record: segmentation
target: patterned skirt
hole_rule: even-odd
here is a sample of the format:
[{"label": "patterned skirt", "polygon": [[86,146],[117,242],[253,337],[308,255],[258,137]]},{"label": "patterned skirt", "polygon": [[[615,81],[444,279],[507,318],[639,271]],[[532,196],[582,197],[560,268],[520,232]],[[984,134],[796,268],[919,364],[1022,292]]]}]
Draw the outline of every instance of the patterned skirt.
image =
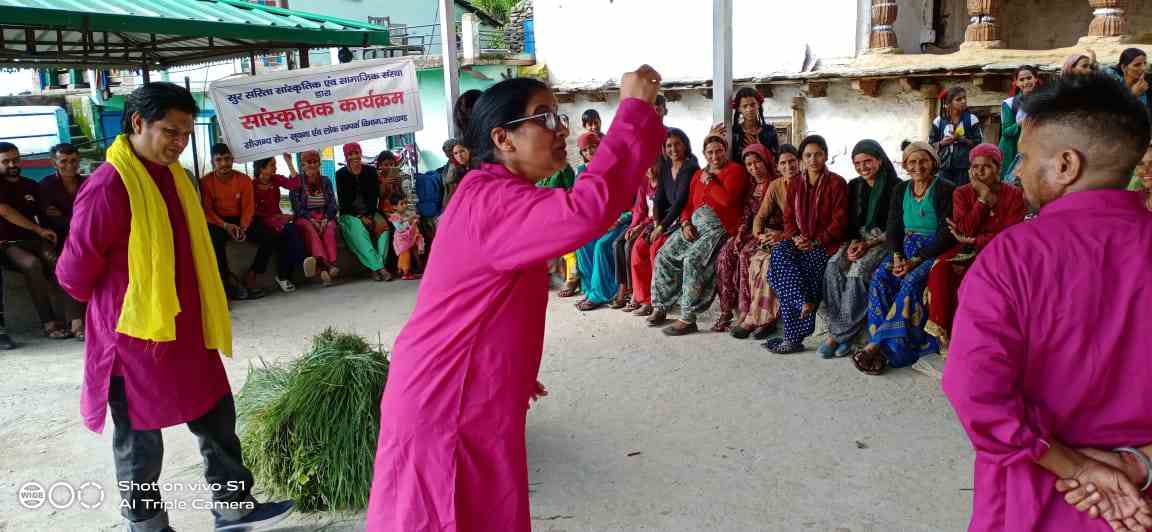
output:
[{"label": "patterned skirt", "polygon": [[[925,327],[928,321],[928,313],[923,301],[923,295],[935,260],[927,260],[900,278],[891,273],[892,256],[888,255],[884,260],[874,276],[869,292],[868,318],[870,342],[879,345],[887,358],[888,365],[895,368],[910,366],[923,356],[939,352],[939,341],[926,332]],[[935,236],[909,233],[904,238],[904,256],[911,257],[922,248],[934,242]]]}]

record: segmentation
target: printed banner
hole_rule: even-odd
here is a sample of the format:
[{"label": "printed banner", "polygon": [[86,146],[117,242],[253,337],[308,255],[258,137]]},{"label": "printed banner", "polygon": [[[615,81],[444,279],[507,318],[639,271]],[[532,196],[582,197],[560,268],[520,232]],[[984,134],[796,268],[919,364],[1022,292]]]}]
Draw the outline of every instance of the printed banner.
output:
[{"label": "printed banner", "polygon": [[262,158],[418,131],[423,127],[416,70],[413,61],[387,59],[272,73],[265,75],[230,78],[213,82],[209,88],[224,138],[239,163]]}]

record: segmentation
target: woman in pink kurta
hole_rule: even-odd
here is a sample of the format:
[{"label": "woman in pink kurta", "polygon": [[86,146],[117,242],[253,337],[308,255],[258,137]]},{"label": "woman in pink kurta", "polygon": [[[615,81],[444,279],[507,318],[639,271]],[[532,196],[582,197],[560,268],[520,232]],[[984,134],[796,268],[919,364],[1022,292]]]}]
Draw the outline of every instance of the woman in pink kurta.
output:
[{"label": "woman in pink kurta", "polygon": [[547,262],[606,232],[631,202],[663,139],[664,129],[652,104],[658,89],[658,74],[646,67],[623,78],[620,108],[599,152],[573,190],[536,188],[533,183],[564,167],[567,118],[556,114],[558,103],[545,84],[529,79],[511,79],[493,86],[477,102],[466,139],[483,164],[464,177],[439,222],[437,241],[411,318],[395,343],[388,382],[381,403],[381,426],[366,527],[369,532],[474,531],[522,532],[530,530],[525,439],[526,413],[530,399],[540,391],[536,379],[542,352],[549,280]]}]

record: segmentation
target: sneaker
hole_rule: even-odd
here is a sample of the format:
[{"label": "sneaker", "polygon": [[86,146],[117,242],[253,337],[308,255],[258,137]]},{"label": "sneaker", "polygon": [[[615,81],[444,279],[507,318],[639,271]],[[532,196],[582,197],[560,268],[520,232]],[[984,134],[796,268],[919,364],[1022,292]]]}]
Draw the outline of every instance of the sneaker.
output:
[{"label": "sneaker", "polygon": [[315,257],[307,257],[303,262],[303,269],[305,277],[310,279],[316,275],[317,271],[317,261]]},{"label": "sneaker", "polygon": [[0,332],[0,350],[12,350],[16,348],[16,344],[9,335],[8,333],[4,332]]},{"label": "sneaker", "polygon": [[278,275],[275,280],[282,292],[289,293],[296,291],[296,287],[290,280],[281,278]]},{"label": "sneaker", "polygon": [[288,516],[293,511],[293,504],[290,500],[277,502],[258,503],[252,511],[240,519],[234,520],[225,520],[213,510],[215,532],[246,532],[258,530],[274,525]]}]

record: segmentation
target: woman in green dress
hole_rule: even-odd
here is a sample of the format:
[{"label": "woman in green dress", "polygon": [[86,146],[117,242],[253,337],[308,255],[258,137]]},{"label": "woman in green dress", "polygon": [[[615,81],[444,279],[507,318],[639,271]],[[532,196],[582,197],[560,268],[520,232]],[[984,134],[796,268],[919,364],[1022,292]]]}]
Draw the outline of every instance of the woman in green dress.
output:
[{"label": "woman in green dress", "polygon": [[1015,72],[1010,97],[1003,101],[1001,107],[1002,116],[1001,123],[1001,135],[998,146],[1003,156],[1003,161],[1001,171],[1001,180],[1005,182],[1011,182],[1015,179],[1011,174],[1012,168],[1017,152],[1017,144],[1019,140],[1021,129],[1021,123],[1025,117],[1022,106],[1022,101],[1040,85],[1039,71],[1035,66],[1021,65]]}]

